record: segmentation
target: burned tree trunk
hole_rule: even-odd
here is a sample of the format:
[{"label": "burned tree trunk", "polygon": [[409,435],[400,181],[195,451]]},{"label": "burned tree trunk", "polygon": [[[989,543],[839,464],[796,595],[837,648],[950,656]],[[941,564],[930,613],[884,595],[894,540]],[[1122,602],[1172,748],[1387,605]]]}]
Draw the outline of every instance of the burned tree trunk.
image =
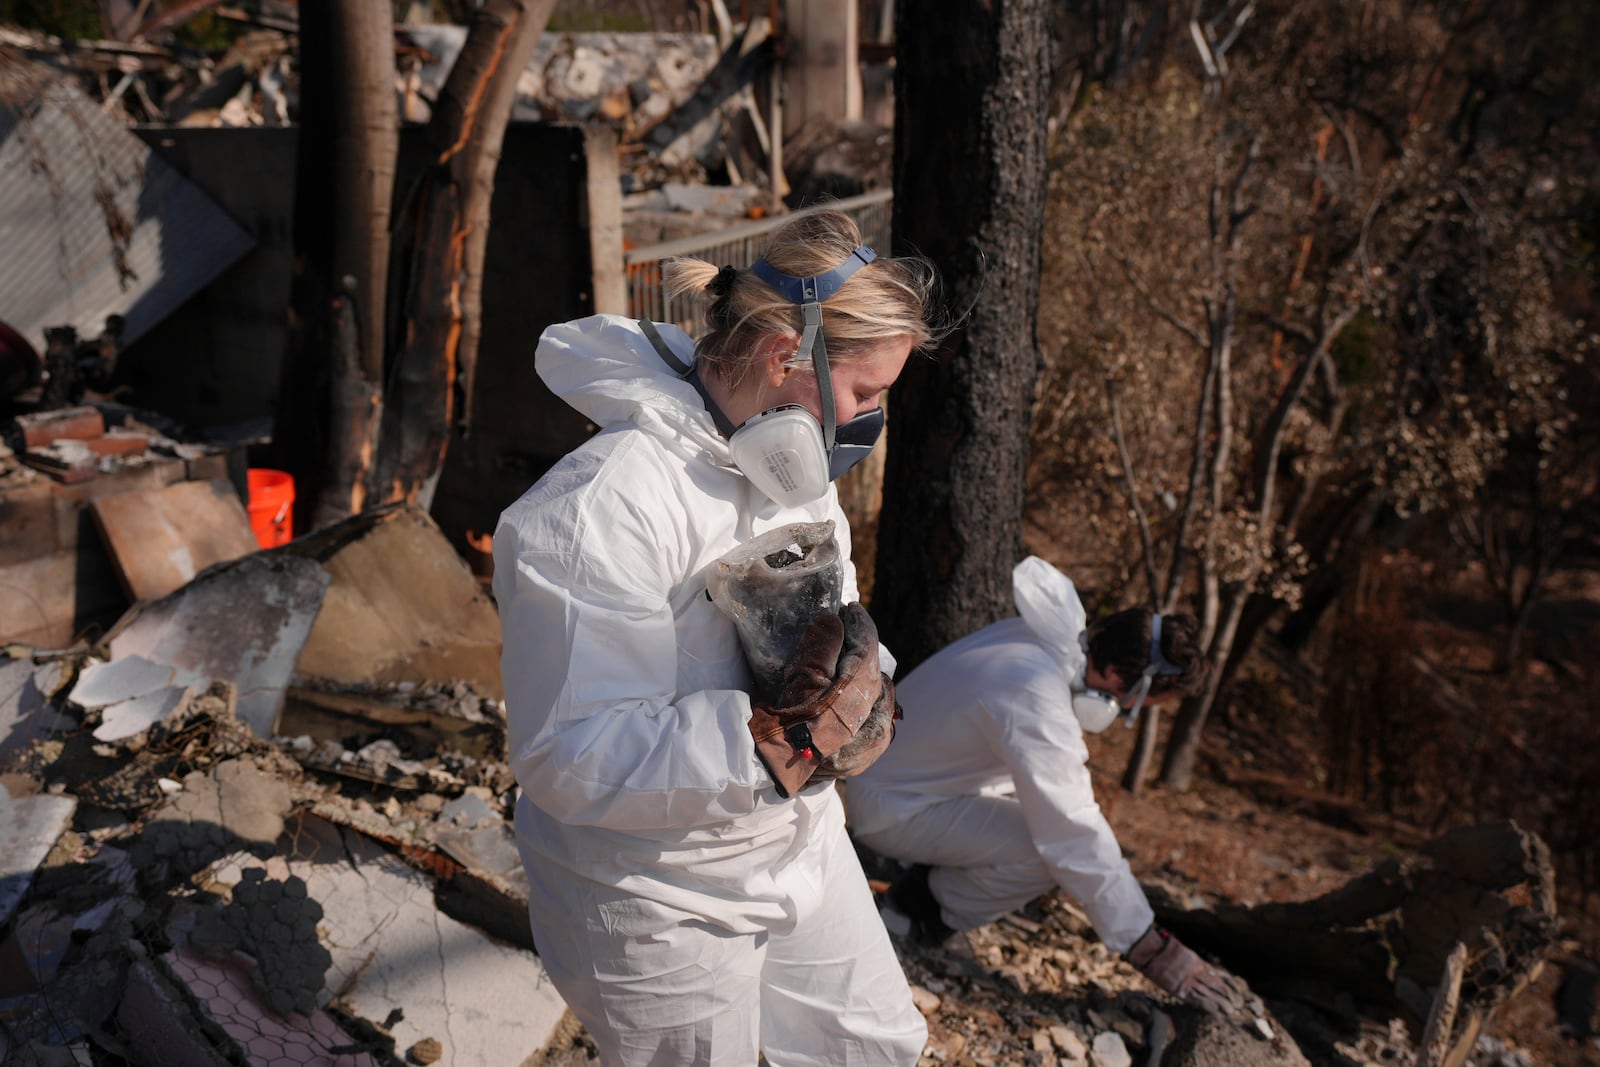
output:
[{"label": "burned tree trunk", "polygon": [[284,364],[274,436],[275,463],[295,475],[302,513],[319,527],[363,508],[376,447],[383,378],[383,320],[389,256],[389,215],[398,140],[398,114],[395,100],[392,17],[388,5],[341,0],[336,3],[309,5],[302,11],[299,37],[302,100],[296,183],[295,235],[296,269],[292,293],[293,323]]},{"label": "burned tree trunk", "polygon": [[1046,116],[1050,78],[1049,5],[1040,0],[1002,0],[993,4],[944,5],[917,0],[897,6],[895,251],[928,255],[942,271],[951,307],[970,312],[931,359],[914,357],[891,394],[895,420],[888,447],[873,611],[905,670],[951,641],[1011,612],[1010,570],[1020,555],[1024,472],[1032,398],[1039,365],[1036,326],[1045,180]]},{"label": "burned tree trunk", "polygon": [[470,403],[480,324],[481,274],[490,216],[490,201],[505,128],[514,102],[518,78],[527,66],[555,0],[487,0],[475,13],[466,41],[434,107],[427,135],[433,161],[398,219],[397,236],[406,246],[400,268],[408,277],[392,296],[398,302],[401,340],[389,372],[381,436],[378,499],[430,504],[457,415],[456,392],[461,394],[460,418],[463,429],[470,421]]},{"label": "burned tree trunk", "polygon": [[384,326],[390,242],[389,227],[398,141],[391,5],[355,0],[342,0],[327,7],[333,67],[332,119],[333,131],[333,293],[329,302],[330,426],[326,480],[317,502],[314,521],[318,527],[362,511],[366,503],[376,455],[383,402]]}]

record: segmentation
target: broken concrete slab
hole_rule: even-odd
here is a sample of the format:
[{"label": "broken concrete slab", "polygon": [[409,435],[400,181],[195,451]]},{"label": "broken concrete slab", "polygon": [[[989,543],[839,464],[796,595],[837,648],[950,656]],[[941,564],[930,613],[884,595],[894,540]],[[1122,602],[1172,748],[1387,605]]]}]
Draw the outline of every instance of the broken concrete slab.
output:
[{"label": "broken concrete slab", "polygon": [[48,702],[60,686],[62,667],[54,662],[36,665],[28,658],[0,660],[0,766],[4,766],[10,756],[38,740],[71,729],[76,725],[73,720],[55,711]]},{"label": "broken concrete slab", "polygon": [[257,851],[269,851],[284,830],[284,820],[293,803],[289,785],[282,777],[261,768],[252,756],[217,763],[209,772],[193,771],[182,780],[183,791],[169,797],[146,825],[135,851],[135,864],[145,870],[164,864],[180,874],[198,870],[220,857],[244,847]]},{"label": "broken concrete slab", "polygon": [[114,627],[107,641],[113,661],[134,655],[175,669],[185,681],[231,680],[237,688],[237,715],[259,737],[273,734],[287,684],[321,606],[330,577],[315,561],[287,554],[258,554],[210,569],[185,586],[161,599],[136,605]]},{"label": "broken concrete slab", "polygon": [[497,611],[456,551],[426,512],[412,506],[366,513],[324,529],[283,549],[319,559],[330,579],[325,598],[297,665],[299,675],[345,684],[384,682],[446,683],[460,678],[478,693],[498,700],[502,695],[499,671],[500,637]]},{"label": "broken concrete slab", "polygon": [[[370,840],[309,815],[296,822],[289,868],[304,879],[311,895],[325,910],[320,929],[333,959],[327,986],[357,1016],[381,1023],[397,1007],[405,1014],[387,1030],[402,1051],[429,1037],[439,1041],[444,1062],[514,1067],[546,1046],[566,1011],[536,954],[501,943],[438,912],[430,880]],[[217,880],[242,877],[243,863],[233,875],[219,868]]]},{"label": "broken concrete slab", "polygon": [[69,829],[76,802],[74,797],[43,795],[14,798],[0,789],[0,926],[7,922],[32,883],[38,868],[63,832]]}]

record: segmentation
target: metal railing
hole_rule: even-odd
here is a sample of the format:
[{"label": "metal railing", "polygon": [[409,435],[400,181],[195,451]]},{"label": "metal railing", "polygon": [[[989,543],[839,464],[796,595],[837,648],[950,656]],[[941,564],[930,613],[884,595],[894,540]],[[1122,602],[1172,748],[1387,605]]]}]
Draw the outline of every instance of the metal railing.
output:
[{"label": "metal railing", "polygon": [[[753,264],[765,246],[767,236],[788,219],[782,214],[764,220],[742,223],[718,231],[626,251],[624,260],[630,312],[633,317],[680,324],[691,337],[698,337],[704,330],[704,301],[694,295],[668,300],[662,288],[661,260],[690,255],[720,266],[726,264],[743,269]],[[849,213],[855,220],[866,245],[886,254],[889,248],[893,190],[881,190],[831,202],[826,206]]]}]

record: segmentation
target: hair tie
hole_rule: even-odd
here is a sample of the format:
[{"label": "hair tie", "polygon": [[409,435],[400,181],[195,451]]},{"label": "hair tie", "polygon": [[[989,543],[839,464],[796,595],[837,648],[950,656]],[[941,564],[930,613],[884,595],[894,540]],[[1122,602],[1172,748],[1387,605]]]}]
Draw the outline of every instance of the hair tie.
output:
[{"label": "hair tie", "polygon": [[708,287],[709,291],[717,297],[726,297],[731,290],[739,274],[738,269],[730,265],[724,265],[719,271]]}]

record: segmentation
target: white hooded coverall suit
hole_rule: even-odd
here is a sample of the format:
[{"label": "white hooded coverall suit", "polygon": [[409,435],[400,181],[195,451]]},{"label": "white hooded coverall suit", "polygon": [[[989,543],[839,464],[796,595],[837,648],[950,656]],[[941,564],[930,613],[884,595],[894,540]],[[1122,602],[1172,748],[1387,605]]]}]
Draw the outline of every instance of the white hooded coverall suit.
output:
[{"label": "white hooded coverall suit", "polygon": [[[515,829],[531,888],[530,915],[536,944],[552,980],[611,1065],[682,1064],[753,1067],[760,1049],[773,1067],[915,1064],[927,1035],[844,828],[842,804],[831,781],[780,799],[759,759],[749,730],[751,680],[733,625],[706,595],[705,568],[735,546],[781,524],[833,519],[844,565],[844,600],[857,600],[847,524],[833,490],[806,507],[781,509],[741,475],[694,386],[669,370],[633,320],[597,316],[546,329],[537,350],[537,370],[551,390],[600,427],[600,432],[559,462],[501,516],[494,539],[494,589],[502,619],[510,756],[521,790]],[[684,364],[693,363],[693,342],[676,326],[660,331]]]},{"label": "white hooded coverall suit", "polygon": [[855,839],[885,856],[931,866],[929,885],[947,924],[960,931],[995,920],[1058,884],[1079,902],[1107,948],[1123,953],[1152,925],[1153,913],[1093,795],[1082,732],[1070,696],[1086,665],[1077,640],[1086,616],[1070,579],[1044,561],[1032,556],[1014,568],[1014,599],[1022,616],[995,623],[938,652],[897,683],[897,697],[906,711],[892,747],[864,772],[846,783],[847,796]]}]

